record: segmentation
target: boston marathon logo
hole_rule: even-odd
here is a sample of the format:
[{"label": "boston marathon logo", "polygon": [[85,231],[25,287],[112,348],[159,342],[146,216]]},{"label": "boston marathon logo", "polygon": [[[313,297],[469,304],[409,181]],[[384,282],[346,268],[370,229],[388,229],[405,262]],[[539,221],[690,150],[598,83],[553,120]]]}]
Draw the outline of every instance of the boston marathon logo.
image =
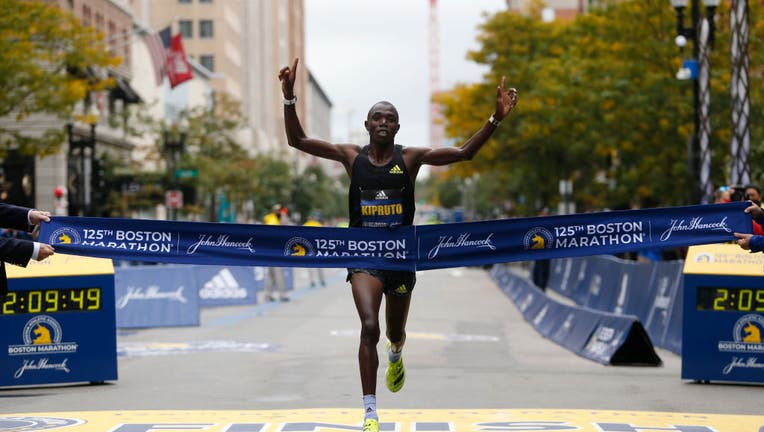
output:
[{"label": "boston marathon logo", "polygon": [[584,224],[553,227],[553,231],[543,227],[534,227],[524,235],[524,246],[526,250],[562,249],[622,245],[640,244],[645,242],[646,236],[642,221],[627,221],[623,222],[613,222],[597,224]]},{"label": "boston marathon logo", "polygon": [[304,238],[300,237],[292,237],[286,244],[284,248],[284,256],[311,256],[315,255],[315,249],[311,242]]},{"label": "boston marathon logo", "polygon": [[554,238],[551,232],[545,228],[541,227],[535,227],[526,233],[524,237],[524,246],[526,250],[540,250],[554,247],[553,242]]},{"label": "boston marathon logo", "polygon": [[759,356],[764,354],[764,317],[757,314],[748,314],[738,319],[733,328],[733,337],[734,341],[718,341],[718,350],[721,352],[732,352],[748,354],[756,354],[756,356],[743,357],[733,356],[730,363],[725,366],[722,370],[723,374],[728,374],[734,370],[739,368],[748,369],[756,369],[764,373],[764,363],[759,363]]},{"label": "boston marathon logo", "polygon": [[[38,315],[28,321],[23,330],[23,345],[8,345],[8,356],[15,356],[42,355],[76,353],[78,346],[76,342],[62,342],[62,329],[59,323],[52,317],[45,315]],[[24,359],[22,365],[15,371],[14,378],[18,379],[29,371],[61,371],[67,373],[71,370],[67,366],[68,358],[58,362],[51,362],[47,357],[37,359]]]},{"label": "boston marathon logo", "polygon": [[51,417],[25,416],[0,416],[0,432],[33,432],[57,429],[77,425],[83,424],[86,422],[78,419]]},{"label": "boston marathon logo", "polygon": [[71,228],[67,227],[63,227],[54,231],[50,236],[48,243],[53,245],[60,244],[81,244],[81,239],[80,234],[75,230]]}]

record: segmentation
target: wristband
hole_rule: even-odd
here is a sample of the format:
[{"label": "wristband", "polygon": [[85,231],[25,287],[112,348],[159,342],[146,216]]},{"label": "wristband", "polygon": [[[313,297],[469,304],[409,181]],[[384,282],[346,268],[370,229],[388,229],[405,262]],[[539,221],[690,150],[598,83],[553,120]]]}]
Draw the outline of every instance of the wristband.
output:
[{"label": "wristband", "polygon": [[492,114],[488,120],[488,122],[496,127],[498,127],[501,123],[501,121],[495,119],[494,115]]},{"label": "wristband", "polygon": [[297,96],[295,94],[292,99],[290,99],[282,98],[282,100],[283,104],[287,106],[291,105],[295,105],[297,100]]}]

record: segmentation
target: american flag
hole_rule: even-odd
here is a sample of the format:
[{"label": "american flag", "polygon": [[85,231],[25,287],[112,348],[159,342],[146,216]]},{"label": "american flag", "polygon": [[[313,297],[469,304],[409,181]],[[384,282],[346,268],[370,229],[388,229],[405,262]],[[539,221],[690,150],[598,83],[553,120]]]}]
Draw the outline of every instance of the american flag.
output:
[{"label": "american flag", "polygon": [[154,68],[156,83],[157,85],[161,85],[165,76],[167,67],[167,50],[169,49],[171,42],[171,29],[169,26],[156,33],[151,33],[144,35],[144,41],[146,44],[150,54]]}]

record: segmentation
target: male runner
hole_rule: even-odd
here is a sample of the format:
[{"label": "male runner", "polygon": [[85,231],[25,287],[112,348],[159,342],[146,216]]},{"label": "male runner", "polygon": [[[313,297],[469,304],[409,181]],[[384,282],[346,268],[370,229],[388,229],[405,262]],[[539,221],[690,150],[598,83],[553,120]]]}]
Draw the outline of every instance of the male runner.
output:
[{"label": "male runner", "polygon": [[[389,102],[378,102],[371,107],[364,123],[369,135],[369,144],[363,147],[353,144],[334,144],[306,136],[296,113],[294,87],[299,58],[291,65],[280,69],[279,76],[282,86],[286,135],[290,146],[315,156],[341,162],[351,179],[349,194],[350,227],[378,228],[412,224],[415,210],[414,191],[415,180],[420,168],[424,164],[439,166],[472,159],[507,115],[511,112],[517,102],[517,91],[513,88],[506,90],[504,76],[498,88],[494,112],[480,130],[459,147],[447,147],[435,149],[427,147],[403,147],[394,143],[394,138],[400,127],[397,109]],[[402,358],[402,349],[405,342],[405,328],[415,277],[415,273],[368,269],[348,269],[348,280],[351,284],[354,301],[361,323],[361,334],[358,354],[365,413],[364,432],[379,432],[376,404],[376,374],[378,366],[377,344],[380,337],[379,313],[382,297],[386,299],[386,328],[388,363],[386,381],[388,390],[398,392],[404,384],[405,374]],[[366,216],[362,210],[365,205],[380,205],[380,202],[402,210],[391,214]]]}]

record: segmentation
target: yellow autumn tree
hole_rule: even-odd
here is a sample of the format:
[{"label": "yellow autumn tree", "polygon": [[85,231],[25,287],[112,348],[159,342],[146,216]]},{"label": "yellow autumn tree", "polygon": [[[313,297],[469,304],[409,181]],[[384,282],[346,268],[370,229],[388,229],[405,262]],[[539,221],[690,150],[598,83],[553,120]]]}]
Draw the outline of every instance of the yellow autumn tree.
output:
[{"label": "yellow autumn tree", "polygon": [[91,27],[86,27],[74,16],[53,3],[39,0],[3,0],[0,4],[0,51],[3,57],[0,66],[0,156],[10,147],[18,148],[22,154],[46,155],[57,152],[64,139],[63,128],[55,128],[47,131],[39,137],[24,133],[24,121],[34,114],[42,114],[62,119],[69,119],[76,103],[82,100],[90,90],[98,90],[109,84],[109,80],[88,72],[119,64],[120,59],[110,57],[100,35]]}]

